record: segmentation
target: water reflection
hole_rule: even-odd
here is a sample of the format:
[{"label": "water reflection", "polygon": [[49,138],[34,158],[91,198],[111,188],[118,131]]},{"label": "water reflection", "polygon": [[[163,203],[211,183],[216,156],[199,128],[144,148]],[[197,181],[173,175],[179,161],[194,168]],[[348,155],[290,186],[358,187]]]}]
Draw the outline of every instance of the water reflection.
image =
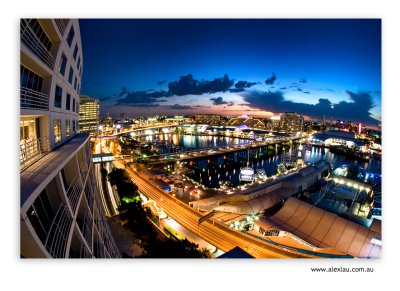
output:
[{"label": "water reflection", "polygon": [[[219,156],[218,158],[199,160],[191,166],[187,166],[192,170],[191,178],[201,182],[206,186],[212,188],[218,188],[222,183],[227,182],[234,186],[239,184],[238,178],[241,167],[246,165],[247,161],[242,157],[236,160],[231,157],[229,160]],[[145,137],[145,140],[150,142],[161,141],[165,141],[171,144],[178,145],[187,150],[224,147],[232,145],[241,145],[249,143],[249,140],[241,139],[233,137],[205,136],[190,135],[175,133],[169,134],[157,134]],[[305,163],[314,163],[322,159],[326,160],[335,168],[345,164],[354,164],[362,168],[368,172],[381,174],[381,161],[372,159],[368,162],[360,162],[346,159],[345,156],[332,153],[329,149],[318,147],[304,148],[301,152],[301,156]],[[277,151],[277,149],[269,149],[267,153],[255,160],[250,160],[249,166],[255,169],[263,168],[268,176],[273,176],[276,172],[276,165],[280,163],[284,155],[298,155],[297,145],[290,148],[286,148],[282,151]]]}]

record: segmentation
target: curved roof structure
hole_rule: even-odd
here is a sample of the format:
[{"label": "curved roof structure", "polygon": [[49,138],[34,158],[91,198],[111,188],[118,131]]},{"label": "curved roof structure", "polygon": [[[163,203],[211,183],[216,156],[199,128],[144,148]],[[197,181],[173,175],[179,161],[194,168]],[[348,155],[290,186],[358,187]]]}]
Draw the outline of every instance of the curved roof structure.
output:
[{"label": "curved roof structure", "polygon": [[334,214],[302,201],[295,198],[291,197],[285,203],[281,209],[271,217],[261,219],[255,223],[266,230],[281,230],[289,232],[317,247],[322,248],[333,248],[350,255],[361,258],[379,258],[381,254],[381,232],[380,221],[374,220],[370,228],[366,227],[345,219]]}]

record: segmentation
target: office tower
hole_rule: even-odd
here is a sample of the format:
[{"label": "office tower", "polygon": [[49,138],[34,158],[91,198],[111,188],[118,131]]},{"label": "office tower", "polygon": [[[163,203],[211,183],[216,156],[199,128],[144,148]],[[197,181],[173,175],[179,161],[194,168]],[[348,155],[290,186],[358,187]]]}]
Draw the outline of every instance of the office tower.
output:
[{"label": "office tower", "polygon": [[100,107],[99,100],[92,98],[88,96],[80,95],[79,118],[79,132],[85,132],[90,134],[90,136],[96,136],[97,131],[98,129],[99,121]]},{"label": "office tower", "polygon": [[299,132],[303,129],[301,129],[303,121],[303,116],[297,113],[291,112],[286,112],[281,115],[280,120],[281,129],[285,131],[292,132]]}]

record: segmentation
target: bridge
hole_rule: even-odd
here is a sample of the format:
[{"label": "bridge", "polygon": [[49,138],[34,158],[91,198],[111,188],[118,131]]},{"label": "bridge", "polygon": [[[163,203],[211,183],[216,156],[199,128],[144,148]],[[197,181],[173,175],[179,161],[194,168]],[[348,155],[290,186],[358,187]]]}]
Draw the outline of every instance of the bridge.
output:
[{"label": "bridge", "polygon": [[210,157],[217,156],[224,154],[230,154],[243,151],[256,150],[263,148],[267,148],[268,146],[281,144],[286,143],[290,143],[294,141],[302,139],[302,137],[298,136],[293,136],[291,137],[284,137],[266,141],[253,141],[250,143],[243,145],[228,146],[224,147],[214,148],[210,148],[194,150],[183,150],[173,154],[169,153],[150,156],[142,156],[140,162],[148,164],[162,164],[170,162],[180,162],[195,159],[202,159]]},{"label": "bridge", "polygon": [[166,128],[175,127],[179,125],[178,123],[157,123],[155,124],[143,126],[136,126],[134,125],[130,127],[132,128],[126,129],[120,128],[120,132],[115,132],[114,130],[114,133],[110,135],[107,136],[110,137],[117,137],[121,135],[133,132],[144,131],[148,130]]}]

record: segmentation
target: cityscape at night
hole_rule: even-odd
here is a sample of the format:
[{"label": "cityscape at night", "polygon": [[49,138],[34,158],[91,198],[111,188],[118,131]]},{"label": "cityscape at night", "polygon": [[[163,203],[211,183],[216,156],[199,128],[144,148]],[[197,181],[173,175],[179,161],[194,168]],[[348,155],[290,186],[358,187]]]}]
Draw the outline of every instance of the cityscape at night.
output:
[{"label": "cityscape at night", "polygon": [[32,19],[20,18],[20,258],[261,258],[378,259],[382,257],[382,168],[381,19],[60,19]]}]

